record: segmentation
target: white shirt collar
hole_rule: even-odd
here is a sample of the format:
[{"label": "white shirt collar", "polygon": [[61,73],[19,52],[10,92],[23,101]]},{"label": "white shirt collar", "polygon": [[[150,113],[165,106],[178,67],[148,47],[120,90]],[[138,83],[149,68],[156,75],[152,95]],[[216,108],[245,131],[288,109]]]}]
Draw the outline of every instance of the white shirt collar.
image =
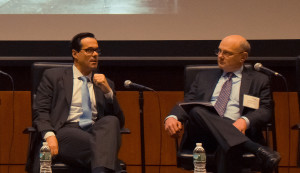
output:
[{"label": "white shirt collar", "polygon": [[[75,78],[78,79],[79,77],[84,76],[77,68],[73,63],[72,69],[73,67],[73,76],[74,80]],[[86,77],[88,77],[91,82],[92,73],[93,72],[89,73]]]},{"label": "white shirt collar", "polygon": [[[241,78],[242,77],[242,73],[244,66],[241,66],[241,68],[233,72],[234,73],[236,77]],[[224,76],[228,73],[224,71],[223,71],[222,77],[226,77]]]}]

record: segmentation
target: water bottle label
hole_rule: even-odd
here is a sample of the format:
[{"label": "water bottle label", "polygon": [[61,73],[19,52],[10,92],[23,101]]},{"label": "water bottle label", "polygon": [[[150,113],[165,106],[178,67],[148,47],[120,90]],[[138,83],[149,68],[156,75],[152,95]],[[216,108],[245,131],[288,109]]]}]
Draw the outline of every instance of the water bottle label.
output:
[{"label": "water bottle label", "polygon": [[206,157],[205,153],[201,153],[199,154],[193,154],[194,161],[195,160],[203,162],[206,162]]},{"label": "water bottle label", "polygon": [[41,152],[40,155],[40,160],[46,160],[44,161],[48,160],[51,160],[51,153],[49,152]]}]

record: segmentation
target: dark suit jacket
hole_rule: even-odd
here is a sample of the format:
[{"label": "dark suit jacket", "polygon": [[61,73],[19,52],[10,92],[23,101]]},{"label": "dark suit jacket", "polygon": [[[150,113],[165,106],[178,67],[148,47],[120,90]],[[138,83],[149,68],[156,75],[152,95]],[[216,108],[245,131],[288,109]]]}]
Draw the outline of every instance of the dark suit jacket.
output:
[{"label": "dark suit jacket", "polygon": [[[35,101],[33,108],[34,115],[33,116],[33,123],[37,128],[39,132],[48,131],[53,131],[55,132],[61,128],[64,124],[68,118],[72,99],[73,85],[73,73],[72,68],[58,68],[54,69],[50,69],[45,71],[42,79],[38,88]],[[123,127],[124,123],[124,117],[115,95],[114,85],[111,80],[107,79],[108,82],[113,91],[114,95],[113,102],[111,103],[106,100],[103,93],[100,88],[94,85],[94,89],[98,114],[96,119],[100,119],[102,116],[111,115],[117,116],[120,122],[120,126]]]},{"label": "dark suit jacket", "polygon": [[[54,68],[46,70],[44,73],[37,91],[35,100],[33,104],[33,125],[37,128],[38,132],[49,131],[57,132],[66,122],[69,115],[70,107],[72,99],[73,87],[73,72],[72,68]],[[94,85],[94,89],[97,109],[98,113],[97,120],[104,116],[108,115],[112,115],[118,117],[120,123],[120,127],[123,127],[125,121],[124,116],[116,98],[115,93],[114,84],[111,80],[107,79],[107,81],[112,89],[114,94],[112,103],[107,101],[104,96],[104,94],[101,89]],[[39,163],[38,154],[42,138],[41,137],[40,133],[35,134],[37,135],[33,135],[31,139],[33,147],[31,150],[31,154],[28,157],[26,166],[26,170],[30,172],[38,172]]]},{"label": "dark suit jacket", "polygon": [[[250,128],[246,132],[247,136],[255,141],[261,141],[262,136],[261,133],[261,129],[266,123],[270,122],[273,111],[273,104],[271,92],[270,87],[270,82],[268,76],[256,71],[244,67],[244,69],[242,72],[242,78],[241,82],[239,102],[240,102],[240,109],[241,115],[247,117],[250,122]],[[189,92],[185,94],[184,101],[187,102],[195,101],[210,102],[213,93],[218,81],[221,76],[223,72],[221,69],[211,72],[200,72],[196,77],[193,83]],[[243,98],[244,94],[254,96],[260,98],[260,102],[259,109],[254,109],[243,106]],[[178,117],[179,121],[183,122],[189,118],[178,107],[174,107],[170,114]]]}]

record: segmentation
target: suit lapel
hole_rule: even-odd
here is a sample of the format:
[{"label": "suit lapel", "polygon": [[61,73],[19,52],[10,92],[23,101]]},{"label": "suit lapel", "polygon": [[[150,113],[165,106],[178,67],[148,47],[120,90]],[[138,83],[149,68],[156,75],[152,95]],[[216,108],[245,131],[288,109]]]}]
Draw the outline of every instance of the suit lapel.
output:
[{"label": "suit lapel", "polygon": [[103,93],[100,88],[95,85],[93,85],[95,96],[96,103],[98,114],[98,115],[102,115],[104,113],[100,113],[104,111],[104,99],[105,101]]},{"label": "suit lapel", "polygon": [[[100,115],[103,115],[105,102],[104,94],[103,94],[102,90],[93,83],[93,87],[95,95],[96,105],[98,113],[98,117]],[[93,75],[92,77],[92,82],[93,80]]]},{"label": "suit lapel", "polygon": [[244,94],[248,94],[249,93],[249,89],[250,89],[253,78],[249,70],[244,66],[244,69],[242,73],[242,77],[240,89],[239,103],[240,111],[241,115],[242,113],[244,108],[243,104],[243,100]]},{"label": "suit lapel", "polygon": [[72,68],[67,68],[65,71],[64,75],[63,76],[63,80],[64,88],[66,96],[66,99],[69,106],[71,105],[72,96],[73,92],[73,72]]},{"label": "suit lapel", "polygon": [[208,101],[210,101],[214,91],[219,80],[223,73],[223,70],[217,70],[214,75],[213,73],[212,76],[208,79],[213,79],[211,80],[206,81],[209,82],[208,86],[212,86],[213,87],[209,87],[207,91],[208,94],[205,95],[210,96],[205,99]]}]

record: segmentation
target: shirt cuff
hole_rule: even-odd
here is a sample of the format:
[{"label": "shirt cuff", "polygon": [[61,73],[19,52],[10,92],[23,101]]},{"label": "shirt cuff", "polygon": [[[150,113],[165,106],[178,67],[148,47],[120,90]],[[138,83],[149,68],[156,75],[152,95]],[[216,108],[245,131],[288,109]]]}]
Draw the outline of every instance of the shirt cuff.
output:
[{"label": "shirt cuff", "polygon": [[51,136],[55,136],[54,132],[50,131],[46,132],[42,132],[43,138],[46,142],[46,140],[47,138]]},{"label": "shirt cuff", "polygon": [[108,93],[104,94],[104,95],[106,99],[111,101],[112,103],[113,99],[113,91],[112,90]]},{"label": "shirt cuff", "polygon": [[250,124],[250,122],[248,118],[244,116],[242,116],[240,117],[246,121],[247,129],[249,128]]},{"label": "shirt cuff", "polygon": [[177,116],[173,115],[170,115],[166,117],[164,121],[164,122],[169,118],[176,118],[174,119],[178,120]]}]

